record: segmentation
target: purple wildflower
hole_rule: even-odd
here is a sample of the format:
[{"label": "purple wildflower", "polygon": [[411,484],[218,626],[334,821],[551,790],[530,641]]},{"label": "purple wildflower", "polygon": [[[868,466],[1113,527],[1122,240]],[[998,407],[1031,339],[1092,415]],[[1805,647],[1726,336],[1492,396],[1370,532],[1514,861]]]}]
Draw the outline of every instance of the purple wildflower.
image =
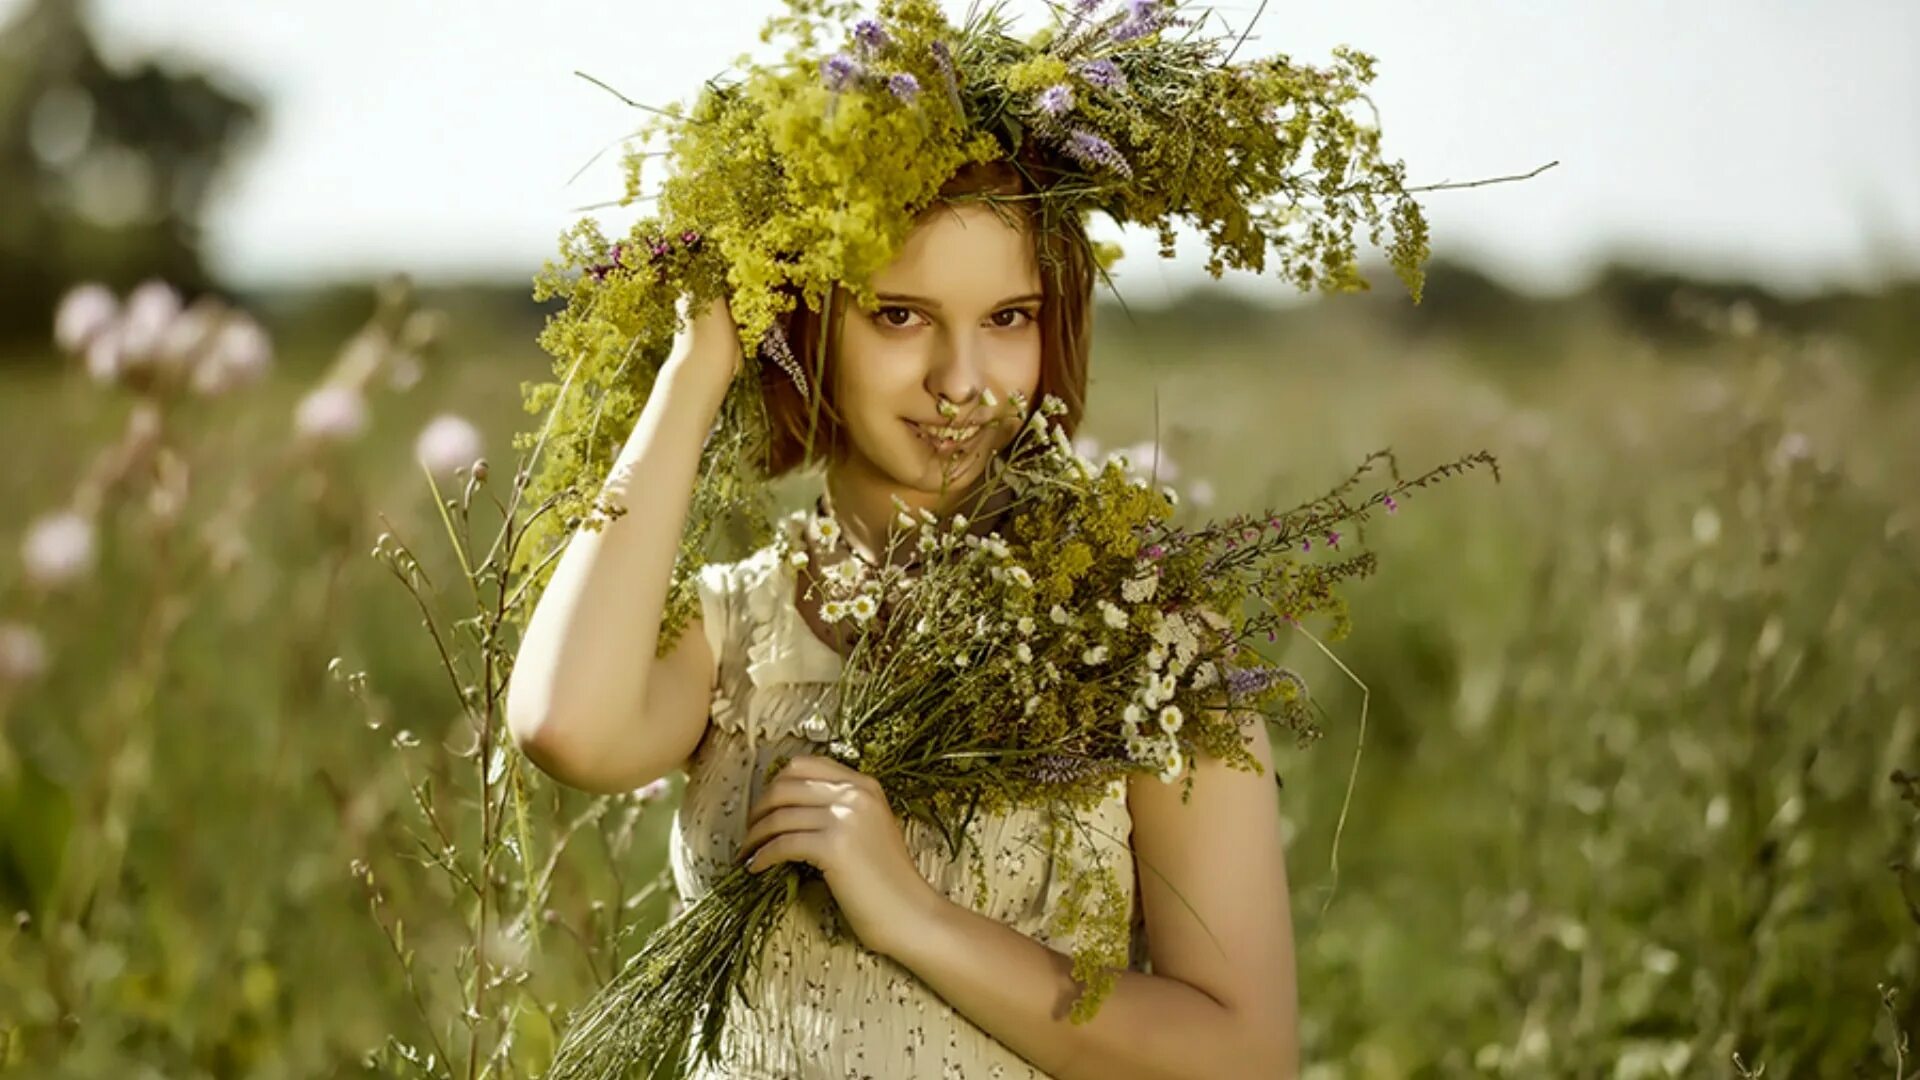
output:
[{"label": "purple wildflower", "polygon": [[1161,545],[1157,543],[1147,546],[1146,551],[1147,557],[1152,560],[1157,560],[1161,558],[1165,555],[1165,548]]},{"label": "purple wildflower", "polygon": [[959,85],[955,67],[949,50],[945,42],[937,40],[931,43],[930,48],[940,72],[951,103],[956,111],[964,112],[959,90]]},{"label": "purple wildflower", "polygon": [[777,323],[764,333],[761,343],[761,351],[767,355],[792,378],[803,397],[808,396],[808,381],[804,371],[797,362],[783,328]]},{"label": "purple wildflower", "polygon": [[1091,167],[1104,167],[1130,178],[1132,174],[1131,167],[1111,144],[1099,136],[1083,130],[1075,130],[1069,134],[1065,147],[1067,154],[1082,164]]},{"label": "purple wildflower", "polygon": [[1163,29],[1168,20],[1161,0],[1130,0],[1128,17],[1111,30],[1110,40],[1115,43],[1124,43],[1146,36]]},{"label": "purple wildflower", "polygon": [[680,235],[680,240],[683,246],[691,250],[697,250],[702,240],[701,234],[695,230],[685,230]]},{"label": "purple wildflower", "polygon": [[1384,505],[1389,514],[1397,512],[1398,504],[1391,494],[1384,497]]},{"label": "purple wildflower", "polygon": [[1303,538],[1301,544],[1301,550],[1303,553],[1311,551],[1311,538]]},{"label": "purple wildflower", "polygon": [[1075,7],[1076,14],[1083,15],[1092,14],[1105,0],[1076,0]]},{"label": "purple wildflower", "polygon": [[1242,668],[1229,665],[1226,669],[1224,680],[1230,696],[1240,698],[1258,695],[1284,681],[1298,681],[1298,677],[1286,669],[1270,665],[1260,665]]},{"label": "purple wildflower", "polygon": [[827,87],[834,91],[843,91],[853,85],[860,77],[862,73],[860,65],[851,57],[844,53],[837,53],[823,61],[823,77]]},{"label": "purple wildflower", "polygon": [[883,26],[876,20],[867,17],[855,23],[853,30],[854,36],[866,54],[870,56],[886,46],[890,41]]},{"label": "purple wildflower", "polygon": [[892,75],[888,81],[888,87],[895,97],[902,101],[910,102],[916,98],[920,90],[919,82],[912,74],[903,72]]},{"label": "purple wildflower", "polygon": [[1336,531],[1329,531],[1326,536],[1326,542],[1329,547],[1337,547],[1341,535]]},{"label": "purple wildflower", "polygon": [[1047,115],[1057,117],[1072,109],[1074,103],[1071,87],[1066,84],[1056,84],[1045,89],[1038,97],[1036,104],[1039,110]]},{"label": "purple wildflower", "polygon": [[609,254],[610,262],[587,267],[585,271],[597,281],[604,280],[609,273],[623,266],[623,259],[627,244],[623,243],[616,243],[611,248]]},{"label": "purple wildflower", "polygon": [[1103,58],[1082,64],[1079,68],[1079,74],[1091,85],[1105,89],[1117,89],[1125,87],[1125,79],[1118,66],[1111,59]]}]

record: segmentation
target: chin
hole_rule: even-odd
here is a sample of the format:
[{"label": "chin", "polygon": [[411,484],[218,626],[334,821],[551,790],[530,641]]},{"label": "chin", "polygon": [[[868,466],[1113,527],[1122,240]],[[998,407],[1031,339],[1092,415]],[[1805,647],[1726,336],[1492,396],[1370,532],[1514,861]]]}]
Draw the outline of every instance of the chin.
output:
[{"label": "chin", "polygon": [[992,451],[986,448],[968,453],[955,467],[953,459],[943,458],[916,438],[911,436],[900,460],[904,467],[896,471],[896,476],[915,490],[930,494],[950,493],[967,489],[983,474],[986,455]]}]

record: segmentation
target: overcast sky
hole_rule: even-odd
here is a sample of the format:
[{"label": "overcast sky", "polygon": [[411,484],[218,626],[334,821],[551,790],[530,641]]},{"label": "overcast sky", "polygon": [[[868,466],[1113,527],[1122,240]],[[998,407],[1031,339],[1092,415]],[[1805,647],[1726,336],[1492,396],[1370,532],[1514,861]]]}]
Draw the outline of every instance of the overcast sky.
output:
[{"label": "overcast sky", "polygon": [[[1920,267],[1920,6],[1912,0],[1463,0],[1270,2],[1243,56],[1281,52],[1316,63],[1343,42],[1380,57],[1375,93],[1390,153],[1406,159],[1414,184],[1504,176],[1559,162],[1534,180],[1426,195],[1436,252],[1474,260],[1517,286],[1570,288],[1610,252],[1632,252],[1681,269],[1752,274],[1793,291],[1825,281],[1869,281],[1893,266]],[[618,196],[620,184],[612,153],[569,185],[571,174],[638,123],[636,113],[573,73],[586,70],[644,103],[683,98],[756,42],[773,0],[293,0],[94,0],[103,48],[111,60],[158,52],[189,57],[257,88],[268,102],[268,130],[212,209],[210,251],[219,269],[239,280],[277,283],[403,268],[420,276],[530,277],[579,207]],[[1151,235],[1128,235],[1120,288],[1142,304],[1205,277],[1193,244],[1169,267],[1155,257]],[[1026,29],[1045,16],[1041,0],[1011,0]],[[1237,31],[1255,8],[1238,2],[1213,8]],[[1290,292],[1279,280],[1241,277],[1236,285],[1274,295]],[[611,225],[624,225],[634,211],[598,212]],[[0,0],[0,16],[12,14],[21,0]],[[945,0],[957,21],[963,0]]]}]

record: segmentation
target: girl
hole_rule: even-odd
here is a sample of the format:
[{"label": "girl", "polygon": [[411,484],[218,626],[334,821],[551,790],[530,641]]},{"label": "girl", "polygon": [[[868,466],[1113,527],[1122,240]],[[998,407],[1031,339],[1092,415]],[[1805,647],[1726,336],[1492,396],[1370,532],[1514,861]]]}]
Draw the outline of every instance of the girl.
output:
[{"label": "girl", "polygon": [[[1005,163],[958,172],[873,286],[881,305],[863,312],[837,294],[824,319],[802,307],[788,325],[800,356],[827,337],[820,415],[811,417],[799,387],[770,363],[761,372],[773,428],[770,472],[820,467],[825,489],[813,506],[781,520],[805,566],[774,557],[773,546],[699,574],[702,614],[664,658],[652,658],[702,445],[742,357],[736,329],[724,300],[690,317],[605,485],[604,498],[630,512],[572,538],[529,622],[507,700],[516,742],[539,767],[562,782],[603,793],[630,790],[679,768],[688,776],[670,847],[675,885],[692,903],[736,858],[756,869],[798,860],[822,871],[774,934],[747,1003],[732,1001],[719,1065],[702,1075],[746,1080],[864,1077],[1291,1077],[1297,1073],[1296,992],[1287,880],[1271,779],[1199,758],[1191,801],[1157,778],[1119,780],[1086,824],[1091,841],[1050,849],[1044,809],[1022,809],[976,820],[969,836],[987,858],[985,881],[924,822],[898,819],[872,778],[817,755],[849,639],[820,618],[811,582],[842,559],[905,561],[911,545],[890,543],[900,503],[947,518],[981,484],[987,462],[1019,429],[1004,404],[1050,393],[1068,404],[1068,433],[1083,412],[1092,274],[1083,237],[1067,237],[1017,209],[1004,216],[976,196],[1024,194],[1020,174]],[[1133,964],[1089,1023],[1070,1023],[1072,928],[1053,924],[1063,880],[1054,860],[1122,859],[1134,912]],[[764,766],[781,755],[793,761],[762,787]],[[1250,748],[1267,770],[1272,752],[1263,734]],[[993,529],[992,502],[967,528]]]}]

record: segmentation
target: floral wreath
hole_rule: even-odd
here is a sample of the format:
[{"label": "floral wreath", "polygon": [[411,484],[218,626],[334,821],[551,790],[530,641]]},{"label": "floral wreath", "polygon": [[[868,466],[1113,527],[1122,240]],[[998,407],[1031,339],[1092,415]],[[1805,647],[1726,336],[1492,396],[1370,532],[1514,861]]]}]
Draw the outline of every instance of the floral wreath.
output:
[{"label": "floral wreath", "polygon": [[[1035,33],[1016,37],[997,5],[953,27],[933,0],[882,0],[874,18],[847,0],[787,0],[787,12],[769,19],[760,40],[792,39],[783,64],[737,62],[740,77],[709,79],[690,106],[640,107],[653,114],[624,156],[625,205],[640,200],[643,169],[656,156],[668,161],[655,212],[613,241],[588,217],[563,234],[560,257],[536,277],[536,300],[565,299],[539,338],[554,360],[554,381],[526,386],[525,407],[545,419],[515,443],[534,455],[526,495],[535,505],[516,553],[535,593],[569,534],[623,512],[599,499],[600,485],[647,397],[682,321],[678,300],[728,297],[747,358],[705,446],[657,645],[664,655],[699,606],[692,579],[706,561],[712,533],[730,518],[755,546],[773,538],[773,505],[764,463],[770,428],[760,383],[764,363],[779,367],[812,405],[818,402],[824,357],[795,358],[786,321],[800,298],[816,311],[842,284],[863,308],[877,303],[867,282],[893,259],[946,180],[968,163],[1012,162],[1036,193],[1033,220],[1078,242],[1104,282],[1118,248],[1085,239],[1090,214],[1156,229],[1163,258],[1174,254],[1176,220],[1204,234],[1213,277],[1230,267],[1262,273],[1270,263],[1301,290],[1350,291],[1369,287],[1357,270],[1355,233],[1363,227],[1418,302],[1428,250],[1426,218],[1404,185],[1404,165],[1381,157],[1378,127],[1349,113],[1375,75],[1372,56],[1341,47],[1324,69],[1277,56],[1233,63],[1240,39],[1202,35],[1177,0],[1076,0]],[[644,149],[660,133],[668,149]]]}]

